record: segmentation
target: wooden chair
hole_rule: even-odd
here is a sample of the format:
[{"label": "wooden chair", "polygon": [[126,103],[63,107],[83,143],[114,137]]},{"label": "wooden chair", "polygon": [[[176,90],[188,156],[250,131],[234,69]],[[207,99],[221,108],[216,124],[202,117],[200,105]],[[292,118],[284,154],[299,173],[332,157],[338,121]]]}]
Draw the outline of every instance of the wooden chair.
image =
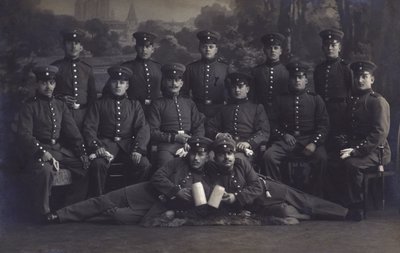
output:
[{"label": "wooden chair", "polygon": [[[363,184],[362,182],[363,188],[363,211],[364,219],[368,218],[367,217],[367,205],[369,193],[370,183],[373,179],[377,183],[378,180],[381,184],[375,184],[380,186],[379,192],[381,200],[380,206],[384,211],[385,205],[385,177],[395,176],[396,172],[393,170],[385,170],[382,159],[383,159],[383,152],[384,148],[382,145],[377,148],[379,148],[379,165],[368,169],[364,171]],[[379,207],[378,202],[376,196],[376,192],[372,192],[373,202],[376,209]],[[375,191],[376,189],[378,187],[375,187]],[[374,188],[371,189],[374,190]]]}]

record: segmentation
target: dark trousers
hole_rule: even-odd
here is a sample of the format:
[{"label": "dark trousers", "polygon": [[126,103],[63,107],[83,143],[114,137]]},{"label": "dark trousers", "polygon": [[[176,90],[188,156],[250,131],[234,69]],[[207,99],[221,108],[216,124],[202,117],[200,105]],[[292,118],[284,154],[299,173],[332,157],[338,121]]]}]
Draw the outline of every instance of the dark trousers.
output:
[{"label": "dark trousers", "polygon": [[[31,179],[29,188],[33,196],[33,205],[35,213],[40,215],[50,212],[49,199],[51,192],[54,172],[55,174],[56,172],[50,162],[42,162],[34,161],[27,171],[28,175]],[[67,190],[65,204],[71,204],[85,199],[87,192],[87,175],[75,173],[78,171],[83,171],[82,162],[78,159],[74,157],[69,157],[62,153],[54,150],[48,150],[60,164],[60,168],[67,169],[72,172],[72,183]]]},{"label": "dark trousers", "polygon": [[126,224],[137,223],[148,213],[158,200],[155,197],[152,187],[149,182],[144,182],[119,189],[97,197],[91,198],[69,206],[67,206],[57,211],[57,215],[59,216],[61,222],[91,220],[96,221],[100,220],[104,221],[108,220]]},{"label": "dark trousers", "polygon": [[346,175],[347,197],[347,204],[350,206],[355,204],[356,205],[363,201],[363,191],[362,187],[363,177],[363,171],[379,164],[368,156],[364,157],[350,157],[344,160],[343,163],[345,169]]},{"label": "dark trousers", "polygon": [[156,165],[158,169],[159,168],[169,161],[175,158],[176,156],[175,154],[177,150],[184,147],[184,145],[183,144],[175,143],[159,143],[157,147],[156,161]]},{"label": "dark trousers", "polygon": [[[146,156],[142,156],[139,164],[134,164],[131,159],[130,156],[121,149],[120,148],[119,152],[115,152],[109,151],[112,153],[117,153],[115,157],[119,161],[125,164],[126,168],[127,167],[125,176],[127,177],[128,184],[131,184],[145,181],[149,179],[151,169],[151,165]],[[104,194],[105,186],[107,175],[108,170],[110,167],[110,163],[106,159],[101,157],[102,158],[97,158],[92,161],[89,168],[89,189],[88,196],[91,197],[98,196]]]},{"label": "dark trousers", "polygon": [[[340,205],[314,196],[293,188],[274,180],[267,178],[266,181],[266,185],[263,185],[265,193],[264,193],[254,202],[258,207],[259,211],[265,215],[277,215],[269,213],[269,209],[274,206],[285,203],[295,207],[300,213],[308,215],[314,218],[325,219],[344,219],[348,211],[348,209]],[[268,197],[266,192],[266,191],[268,191]]]},{"label": "dark trousers", "polygon": [[[263,157],[265,165],[265,169],[267,176],[278,181],[282,181],[281,169],[280,169],[282,161],[283,161],[291,155],[302,155],[301,150],[305,148],[299,146],[292,147],[287,144],[283,141],[278,141],[272,144],[272,146],[266,150]],[[311,175],[310,183],[312,187],[311,193],[317,196],[323,196],[323,181],[326,168],[327,160],[327,156],[325,148],[320,145],[310,157],[304,156],[304,161],[309,163],[311,168]]]}]

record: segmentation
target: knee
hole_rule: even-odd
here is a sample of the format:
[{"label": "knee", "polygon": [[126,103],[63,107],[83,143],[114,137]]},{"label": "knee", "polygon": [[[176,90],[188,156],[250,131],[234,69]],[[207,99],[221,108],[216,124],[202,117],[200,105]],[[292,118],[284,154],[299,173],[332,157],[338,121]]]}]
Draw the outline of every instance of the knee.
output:
[{"label": "knee", "polygon": [[266,161],[271,161],[275,160],[275,158],[274,153],[272,149],[268,149],[264,152],[263,156],[263,160]]},{"label": "knee", "polygon": [[93,160],[92,160],[90,164],[90,171],[93,172],[101,172],[105,173],[107,171],[108,165],[108,164],[104,158],[97,158]]},{"label": "knee", "polygon": [[36,163],[34,167],[35,169],[35,173],[41,176],[48,177],[50,177],[52,175],[53,171],[53,166],[47,162],[45,163]]}]

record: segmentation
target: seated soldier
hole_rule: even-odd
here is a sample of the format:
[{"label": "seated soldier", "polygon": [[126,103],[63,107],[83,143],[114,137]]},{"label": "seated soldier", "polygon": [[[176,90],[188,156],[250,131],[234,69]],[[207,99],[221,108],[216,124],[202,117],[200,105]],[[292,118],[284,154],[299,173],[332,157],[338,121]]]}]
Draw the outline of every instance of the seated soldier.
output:
[{"label": "seated soldier", "polygon": [[227,76],[226,83],[226,88],[228,89],[230,97],[227,104],[223,106],[216,116],[207,122],[206,127],[206,135],[211,138],[214,138],[222,133],[228,133],[237,141],[237,151],[236,156],[243,159],[246,158],[252,161],[254,156],[251,154],[257,151],[261,142],[267,142],[269,138],[269,124],[263,105],[250,102],[247,96],[250,90],[250,82],[251,77],[242,73],[232,73]]},{"label": "seated soldier", "polygon": [[359,61],[351,64],[350,67],[353,72],[354,80],[352,94],[346,113],[349,124],[347,135],[347,142],[344,149],[340,151],[341,158],[344,159],[344,166],[347,172],[348,204],[351,209],[358,213],[359,219],[362,219],[361,203],[363,199],[362,192],[363,171],[380,164],[385,165],[389,163],[391,158],[391,151],[387,139],[390,126],[390,108],[388,102],[379,94],[372,90],[372,85],[375,81],[374,74],[376,67],[374,63],[367,61]]},{"label": "seated soldier", "polygon": [[151,134],[151,140],[153,144],[157,145],[157,166],[160,167],[177,155],[182,156],[186,153],[187,141],[191,136],[204,136],[204,115],[198,111],[196,105],[191,99],[180,96],[180,90],[183,84],[182,76],[185,71],[185,66],[179,63],[166,64],[162,68],[162,91],[164,97],[155,100],[152,104],[148,118]]},{"label": "seated soldier", "polygon": [[212,141],[204,137],[196,137],[188,140],[188,144],[190,148],[187,158],[176,158],[168,162],[153,175],[151,182],[144,182],[133,185],[93,198],[68,206],[48,215],[46,220],[52,223],[74,221],[84,221],[92,219],[112,220],[122,223],[137,223],[151,217],[156,216],[168,210],[173,210],[186,211],[194,208],[191,188],[194,183],[201,182],[204,188],[206,196],[210,195],[207,181],[205,180],[203,168],[208,159],[208,153],[209,147]]},{"label": "seated soldier", "polygon": [[89,180],[89,196],[95,196],[103,194],[104,190],[107,171],[110,166],[110,159],[115,158],[125,163],[127,167],[127,176],[130,183],[135,182],[139,182],[147,180],[149,176],[151,165],[146,156],[146,147],[149,141],[150,135],[149,127],[145,119],[144,113],[140,104],[138,101],[129,99],[125,93],[129,86],[128,81],[133,72],[128,68],[120,66],[114,66],[107,69],[110,77],[107,85],[110,85],[109,93],[104,94],[88,111],[85,121],[83,132],[86,141],[89,147],[94,153],[96,158],[92,161],[89,171],[90,175]]},{"label": "seated soldier", "polygon": [[277,97],[273,112],[277,116],[271,117],[276,120],[271,122],[272,128],[271,134],[277,139],[265,153],[264,158],[267,175],[276,180],[282,181],[280,165],[283,160],[292,154],[303,156],[310,163],[311,167],[310,184],[312,193],[318,196],[322,196],[323,175],[326,165],[327,155],[323,143],[328,132],[329,122],[328,115],[322,98],[314,93],[307,91],[306,86],[308,81],[306,72],[308,68],[305,64],[298,62],[292,62],[287,65],[290,77],[289,92]]},{"label": "seated soldier", "polygon": [[223,215],[235,213],[241,213],[242,211],[249,210],[256,212],[259,216],[275,216],[283,218],[289,217],[307,219],[313,218],[324,219],[354,219],[354,213],[350,212],[345,208],[339,205],[300,191],[267,177],[264,179],[258,177],[249,163],[235,157],[236,147],[235,141],[228,137],[224,136],[221,138],[217,138],[212,145],[215,153],[215,162],[210,161],[205,168],[211,190],[216,184],[225,188],[225,192],[222,198],[220,207],[215,212]]},{"label": "seated soldier", "polygon": [[[26,164],[25,171],[32,176],[31,186],[34,204],[34,211],[40,215],[44,215],[50,212],[49,201],[54,175],[59,168],[71,170],[73,179],[67,202],[71,203],[82,200],[86,197],[87,186],[86,173],[89,162],[86,153],[83,139],[67,105],[63,102],[54,98],[53,94],[56,84],[55,78],[58,68],[54,66],[39,66],[34,69],[37,81],[37,89],[36,96],[28,101],[21,109],[19,116],[18,127],[18,136],[20,140],[21,147],[24,153]],[[68,142],[74,147],[74,153],[59,143],[61,134],[66,137]]]}]

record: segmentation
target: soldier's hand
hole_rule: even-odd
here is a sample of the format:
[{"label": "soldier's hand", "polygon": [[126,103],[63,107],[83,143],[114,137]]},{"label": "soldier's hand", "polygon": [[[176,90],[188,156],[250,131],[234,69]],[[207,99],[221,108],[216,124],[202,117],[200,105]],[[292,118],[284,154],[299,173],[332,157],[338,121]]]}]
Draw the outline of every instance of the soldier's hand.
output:
[{"label": "soldier's hand", "polygon": [[175,142],[183,144],[187,143],[188,140],[191,136],[187,134],[183,133],[184,134],[176,134],[175,137]]},{"label": "soldier's hand", "polygon": [[284,141],[289,145],[292,147],[296,144],[296,138],[293,136],[289,134],[285,134],[283,137]]},{"label": "soldier's hand", "polygon": [[44,152],[41,158],[43,162],[47,162],[53,159],[53,156],[50,154],[52,153],[50,153],[46,151],[47,152]]},{"label": "soldier's hand", "polygon": [[316,148],[316,144],[312,143],[311,143],[307,145],[306,145],[303,151],[303,154],[307,156],[309,156],[313,154],[315,152]]},{"label": "soldier's hand", "polygon": [[347,149],[342,149],[340,152],[340,157],[341,159],[345,159],[351,156],[352,153],[354,149],[352,148],[345,148]]},{"label": "soldier's hand", "polygon": [[139,164],[142,156],[143,155],[137,152],[132,152],[131,154],[131,158],[134,164]]},{"label": "soldier's hand", "polygon": [[75,103],[78,101],[74,98],[74,97],[66,95],[66,96],[63,97],[64,102],[65,101],[69,108],[73,108]]},{"label": "soldier's hand", "polygon": [[90,164],[89,157],[86,155],[82,155],[80,158],[81,161],[83,165],[83,167],[86,171],[88,169]]},{"label": "soldier's hand", "polygon": [[236,200],[236,198],[234,194],[232,193],[228,193],[226,191],[222,197],[222,200],[221,201],[226,203],[231,204],[235,202]]},{"label": "soldier's hand", "polygon": [[191,189],[187,188],[182,188],[184,189],[179,190],[177,194],[175,195],[178,197],[184,200],[189,201],[193,198],[192,197]]},{"label": "soldier's hand", "polygon": [[101,157],[105,157],[107,156],[107,152],[106,152],[105,148],[101,147],[97,149],[95,153],[98,158]]},{"label": "soldier's hand", "polygon": [[240,151],[244,151],[246,149],[251,149],[251,145],[247,142],[238,142],[237,145],[236,144],[238,150]]}]

